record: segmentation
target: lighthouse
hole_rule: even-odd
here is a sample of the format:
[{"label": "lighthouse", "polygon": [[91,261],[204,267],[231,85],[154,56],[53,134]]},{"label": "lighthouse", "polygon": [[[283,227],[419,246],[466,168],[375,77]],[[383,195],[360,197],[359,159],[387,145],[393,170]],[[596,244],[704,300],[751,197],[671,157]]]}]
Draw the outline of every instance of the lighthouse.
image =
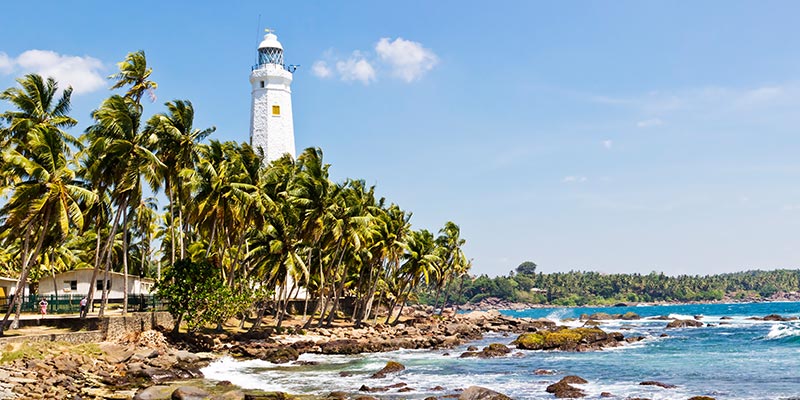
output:
[{"label": "lighthouse", "polygon": [[252,90],[250,140],[251,146],[257,151],[263,151],[265,164],[275,160],[287,154],[295,158],[295,147],[291,95],[291,84],[293,75],[284,65],[283,48],[276,35],[268,29],[263,40],[258,47],[258,62],[251,68],[250,79]]}]

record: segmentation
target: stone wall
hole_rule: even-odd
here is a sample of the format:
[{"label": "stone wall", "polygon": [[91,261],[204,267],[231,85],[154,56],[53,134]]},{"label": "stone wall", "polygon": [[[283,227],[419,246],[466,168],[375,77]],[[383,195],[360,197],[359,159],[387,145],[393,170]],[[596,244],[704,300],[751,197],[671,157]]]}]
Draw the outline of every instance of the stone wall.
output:
[{"label": "stone wall", "polygon": [[73,344],[92,343],[96,343],[104,341],[105,334],[100,331],[87,331],[85,332],[74,332],[58,334],[47,334],[0,338],[0,344],[8,343],[31,342],[64,342]]},{"label": "stone wall", "polygon": [[130,313],[126,316],[118,316],[106,318],[101,330],[105,332],[105,340],[110,341],[114,341],[134,333],[139,333],[148,330],[155,329],[160,326],[163,329],[171,330],[174,326],[174,322],[170,313],[166,312],[143,312],[141,313]]}]

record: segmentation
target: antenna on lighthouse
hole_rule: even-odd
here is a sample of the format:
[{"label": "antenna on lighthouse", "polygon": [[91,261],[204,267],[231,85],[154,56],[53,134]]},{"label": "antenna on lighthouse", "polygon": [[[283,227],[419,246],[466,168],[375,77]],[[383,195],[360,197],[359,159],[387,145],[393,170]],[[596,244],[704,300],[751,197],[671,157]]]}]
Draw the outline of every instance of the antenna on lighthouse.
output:
[{"label": "antenna on lighthouse", "polygon": [[[256,38],[255,42],[256,46],[255,46],[257,49],[260,38],[260,26],[261,14],[259,14],[258,17],[257,27],[256,34]],[[255,64],[258,64],[258,54],[256,54],[255,57]]]}]

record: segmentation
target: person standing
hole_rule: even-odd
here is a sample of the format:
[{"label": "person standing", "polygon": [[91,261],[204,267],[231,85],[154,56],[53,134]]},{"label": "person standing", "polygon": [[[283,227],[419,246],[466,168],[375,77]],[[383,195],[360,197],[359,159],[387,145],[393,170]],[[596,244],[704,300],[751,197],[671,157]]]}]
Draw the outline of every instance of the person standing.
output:
[{"label": "person standing", "polygon": [[45,298],[42,298],[40,302],[39,303],[41,315],[43,318],[47,313],[47,309],[48,303]]},{"label": "person standing", "polygon": [[83,317],[86,310],[87,302],[87,297],[85,296],[81,299],[80,304],[80,316]]}]

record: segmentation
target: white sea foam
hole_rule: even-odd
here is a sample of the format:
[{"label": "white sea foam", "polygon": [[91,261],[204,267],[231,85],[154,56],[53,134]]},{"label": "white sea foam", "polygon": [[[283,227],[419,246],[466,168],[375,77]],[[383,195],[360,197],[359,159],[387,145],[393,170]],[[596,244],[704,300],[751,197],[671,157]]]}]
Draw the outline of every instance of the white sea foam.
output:
[{"label": "white sea foam", "polygon": [[672,319],[689,320],[694,319],[694,316],[681,314],[673,313],[669,314],[668,317]]},{"label": "white sea foam", "polygon": [[786,325],[780,324],[773,324],[770,330],[764,338],[767,340],[774,340],[789,337],[793,337],[800,336],[800,328],[793,326]]}]

